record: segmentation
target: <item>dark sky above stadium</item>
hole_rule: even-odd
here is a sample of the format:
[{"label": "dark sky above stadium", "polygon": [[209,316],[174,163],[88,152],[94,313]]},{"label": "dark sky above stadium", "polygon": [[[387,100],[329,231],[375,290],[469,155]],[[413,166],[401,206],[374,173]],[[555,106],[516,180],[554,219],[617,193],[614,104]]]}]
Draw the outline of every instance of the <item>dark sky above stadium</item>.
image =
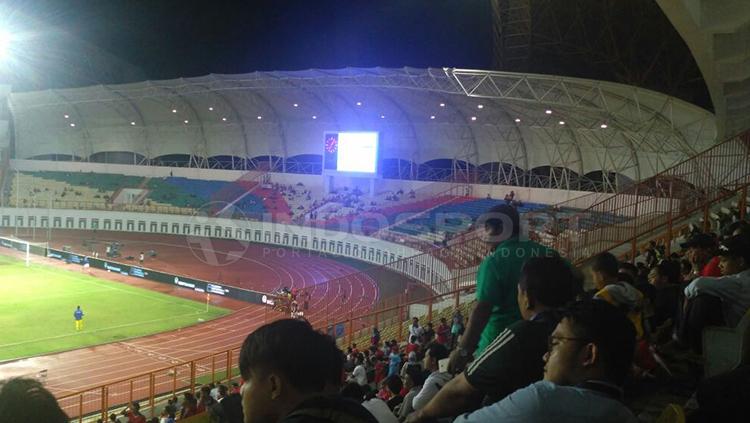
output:
[{"label": "dark sky above stadium", "polygon": [[492,62],[490,3],[485,0],[266,0],[257,1],[193,0],[16,0],[3,2],[1,10],[5,26],[22,38],[14,44],[15,61],[3,71],[4,79],[12,81],[15,90],[52,88],[195,76],[211,73],[237,73],[268,70],[293,70],[314,68],[369,67],[442,67],[489,68]]}]

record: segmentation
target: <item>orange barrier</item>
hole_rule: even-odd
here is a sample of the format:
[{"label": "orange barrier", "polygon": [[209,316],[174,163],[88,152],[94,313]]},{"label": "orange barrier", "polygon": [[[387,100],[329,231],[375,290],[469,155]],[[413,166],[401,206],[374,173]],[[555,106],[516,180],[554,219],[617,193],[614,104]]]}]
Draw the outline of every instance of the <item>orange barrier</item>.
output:
[{"label": "orange barrier", "polygon": [[676,221],[684,219],[698,211],[703,211],[706,223],[710,206],[725,200],[740,192],[743,206],[750,180],[750,130],[723,142],[664,171],[591,206],[571,217],[575,228],[564,231],[546,243],[559,251],[574,262],[580,263],[597,254],[625,244],[631,243],[631,258],[637,255],[638,239],[657,230],[667,230],[669,243],[674,235],[671,228]]}]

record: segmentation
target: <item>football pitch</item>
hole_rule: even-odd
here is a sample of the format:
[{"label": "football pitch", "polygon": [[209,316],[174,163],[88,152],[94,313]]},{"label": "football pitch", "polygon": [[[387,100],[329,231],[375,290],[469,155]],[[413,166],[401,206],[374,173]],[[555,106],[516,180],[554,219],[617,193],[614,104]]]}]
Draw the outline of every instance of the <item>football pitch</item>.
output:
[{"label": "football pitch", "polygon": [[[27,268],[22,260],[0,256],[0,351],[0,361],[72,349],[127,339],[183,327],[229,314],[229,310],[211,306],[206,310],[206,304],[102,279],[85,274],[78,265],[68,270],[35,264]],[[85,313],[83,330],[76,332],[73,313],[78,304]]]}]

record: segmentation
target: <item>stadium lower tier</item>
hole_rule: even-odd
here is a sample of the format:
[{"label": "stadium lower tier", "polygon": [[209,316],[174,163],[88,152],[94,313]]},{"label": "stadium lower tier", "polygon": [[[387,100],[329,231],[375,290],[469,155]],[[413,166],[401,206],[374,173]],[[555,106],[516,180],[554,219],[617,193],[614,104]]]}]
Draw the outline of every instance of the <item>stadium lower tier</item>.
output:
[{"label": "stadium lower tier", "polygon": [[[408,279],[391,272],[381,273],[360,272],[361,268],[370,266],[354,261],[320,256],[316,253],[277,248],[258,244],[241,244],[223,240],[205,239],[193,246],[190,242],[197,239],[186,237],[96,231],[55,230],[51,232],[50,246],[84,254],[99,253],[101,259],[106,253],[106,246],[119,242],[121,257],[114,259],[125,263],[138,264],[140,252],[155,252],[154,257],[145,253],[143,267],[218,282],[225,285],[270,292],[284,286],[310,292],[309,307],[305,316],[319,325],[349,317],[353,311],[364,312],[373,307],[379,299],[402,293]],[[47,385],[58,397],[111,381],[180,363],[239,345],[246,335],[264,322],[284,316],[268,307],[212,296],[212,304],[234,310],[231,315],[190,327],[135,339],[39,357],[3,363],[0,367],[0,378],[44,372]],[[192,299],[205,301],[205,296],[186,289],[91,268],[92,275]],[[77,265],[35,257],[35,261],[67,269]],[[133,301],[132,312],[137,314],[139,303]],[[31,236],[19,234],[20,238],[31,240]],[[66,320],[71,311],[64,310]],[[38,230],[36,241],[41,241]]]}]

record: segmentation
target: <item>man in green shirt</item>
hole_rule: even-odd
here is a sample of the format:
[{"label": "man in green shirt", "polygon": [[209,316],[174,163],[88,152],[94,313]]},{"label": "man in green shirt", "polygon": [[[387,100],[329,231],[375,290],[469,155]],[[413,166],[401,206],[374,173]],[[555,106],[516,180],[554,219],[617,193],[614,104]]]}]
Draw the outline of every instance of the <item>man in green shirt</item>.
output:
[{"label": "man in green shirt", "polygon": [[517,211],[514,207],[504,204],[493,207],[485,215],[481,216],[478,223],[484,222],[483,238],[491,247],[492,253],[481,262],[477,275],[477,303],[469,318],[467,327],[458,347],[450,355],[450,367],[453,372],[461,371],[472,357],[479,354],[509,325],[521,319],[517,303],[517,287],[523,266],[529,259],[536,257],[553,257],[559,255],[555,251],[533,241],[520,239],[520,219]]}]

